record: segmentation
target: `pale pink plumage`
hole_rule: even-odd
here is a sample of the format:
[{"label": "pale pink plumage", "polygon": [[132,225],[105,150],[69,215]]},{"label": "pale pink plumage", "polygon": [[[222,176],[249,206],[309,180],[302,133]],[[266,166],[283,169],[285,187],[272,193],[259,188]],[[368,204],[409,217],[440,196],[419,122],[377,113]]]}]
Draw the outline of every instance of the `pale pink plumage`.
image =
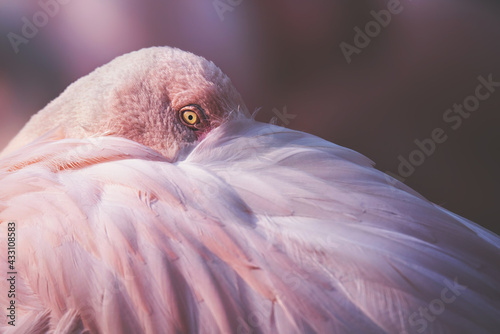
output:
[{"label": "pale pink plumage", "polygon": [[[0,317],[4,331],[22,333],[81,333],[87,330],[93,333],[473,333],[493,333],[500,325],[500,241],[498,236],[431,203],[401,183],[372,168],[372,162],[362,155],[307,134],[259,122],[236,115],[175,154],[160,152],[128,139],[110,136],[73,139],[54,131],[24,147],[17,148],[0,160],[0,244],[6,245],[6,221],[17,221],[18,325],[13,329]],[[425,330],[411,323],[412,315],[442,296],[442,291],[455,280],[466,287],[433,321],[428,320]],[[1,250],[0,270],[6,272],[6,252]],[[8,302],[5,292],[0,295],[1,307]]]}]

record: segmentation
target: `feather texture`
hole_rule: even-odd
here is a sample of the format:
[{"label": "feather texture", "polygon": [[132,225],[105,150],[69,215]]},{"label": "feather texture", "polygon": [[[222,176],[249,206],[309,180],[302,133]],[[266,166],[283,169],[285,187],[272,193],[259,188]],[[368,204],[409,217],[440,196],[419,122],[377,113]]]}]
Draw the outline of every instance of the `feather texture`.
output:
[{"label": "feather texture", "polygon": [[[372,167],[373,163],[362,155],[307,134],[246,119],[235,119],[210,132],[183,160],[172,163],[153,150],[129,140],[115,137],[52,140],[47,136],[0,159],[0,243],[6,245],[7,221],[17,222],[16,293],[18,327],[8,326],[4,316],[0,320],[5,332],[116,333],[491,333],[500,327],[500,238],[479,226],[425,200],[422,196]],[[0,251],[1,271],[7,272],[6,251]],[[0,294],[0,305],[8,303],[6,293]]]}]

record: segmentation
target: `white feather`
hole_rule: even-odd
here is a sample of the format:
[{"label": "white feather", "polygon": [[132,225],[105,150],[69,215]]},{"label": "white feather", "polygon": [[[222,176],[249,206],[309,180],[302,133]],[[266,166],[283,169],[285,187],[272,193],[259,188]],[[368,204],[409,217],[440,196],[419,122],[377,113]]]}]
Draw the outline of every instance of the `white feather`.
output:
[{"label": "white feather", "polygon": [[[411,323],[411,316],[442,297],[442,291],[455,281],[465,287],[452,303],[445,304],[445,311],[426,322],[426,333],[492,333],[500,327],[500,238],[482,228],[429,202],[409,188],[372,168],[372,162],[360,154],[307,134],[245,119],[228,122],[212,132],[182,161],[171,163],[151,149],[126,139],[105,137],[82,140],[67,139],[55,141],[44,138],[0,160],[0,242],[5,246],[8,220],[17,222],[17,322],[28,326],[48,328],[57,332],[172,333],[416,333],[423,327]],[[6,250],[0,253],[0,271],[7,272]],[[2,292],[0,304],[7,305],[7,296]],[[0,323],[5,329],[9,328],[3,316]]]}]

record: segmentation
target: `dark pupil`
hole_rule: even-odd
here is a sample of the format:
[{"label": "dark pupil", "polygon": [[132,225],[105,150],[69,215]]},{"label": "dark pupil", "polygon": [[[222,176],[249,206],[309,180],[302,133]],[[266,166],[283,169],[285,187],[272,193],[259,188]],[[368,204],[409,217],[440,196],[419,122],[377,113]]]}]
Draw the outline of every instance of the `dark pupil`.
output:
[{"label": "dark pupil", "polygon": [[188,118],[189,120],[193,120],[193,116],[191,115],[189,115]]}]

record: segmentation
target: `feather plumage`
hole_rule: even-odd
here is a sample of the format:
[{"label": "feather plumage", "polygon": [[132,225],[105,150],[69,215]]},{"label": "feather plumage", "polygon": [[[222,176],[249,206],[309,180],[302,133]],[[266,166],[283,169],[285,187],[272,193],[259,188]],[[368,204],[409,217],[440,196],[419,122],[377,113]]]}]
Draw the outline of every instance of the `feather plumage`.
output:
[{"label": "feather plumage", "polygon": [[[18,321],[62,332],[88,330],[92,332],[203,333],[401,333],[491,333],[500,326],[500,238],[477,225],[427,201],[408,187],[374,169],[370,160],[357,153],[307,134],[247,119],[235,119],[214,130],[182,160],[172,163],[153,150],[127,139],[111,137],[88,139],[39,140],[0,160],[0,242],[6,243],[6,221],[17,221]],[[421,308],[431,308],[434,300],[440,300],[446,310],[422,322]],[[6,253],[0,252],[1,270],[6,271]],[[5,306],[6,294],[1,294],[0,303]]]}]

